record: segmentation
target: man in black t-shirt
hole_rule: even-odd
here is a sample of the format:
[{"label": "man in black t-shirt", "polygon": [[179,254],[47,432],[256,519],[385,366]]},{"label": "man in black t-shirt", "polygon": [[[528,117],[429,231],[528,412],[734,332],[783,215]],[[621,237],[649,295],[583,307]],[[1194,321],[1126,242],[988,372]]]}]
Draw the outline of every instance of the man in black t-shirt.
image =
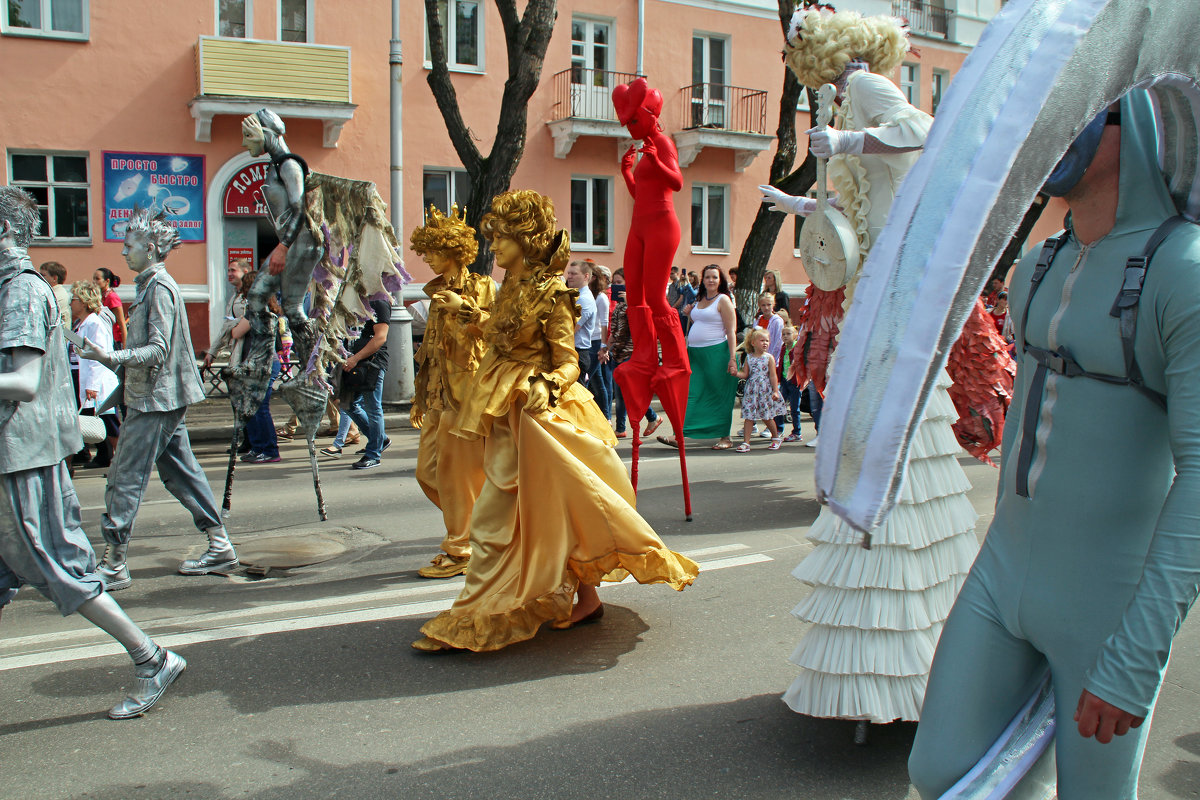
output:
[{"label": "man in black t-shirt", "polygon": [[388,355],[386,343],[391,315],[391,303],[386,300],[373,300],[368,304],[375,320],[364,323],[360,337],[348,348],[352,354],[344,363],[343,390],[343,405],[360,430],[367,435],[367,444],[361,458],[350,466],[360,470],[380,466],[382,453],[390,444],[390,439],[385,436],[382,409],[382,387],[388,364]]}]

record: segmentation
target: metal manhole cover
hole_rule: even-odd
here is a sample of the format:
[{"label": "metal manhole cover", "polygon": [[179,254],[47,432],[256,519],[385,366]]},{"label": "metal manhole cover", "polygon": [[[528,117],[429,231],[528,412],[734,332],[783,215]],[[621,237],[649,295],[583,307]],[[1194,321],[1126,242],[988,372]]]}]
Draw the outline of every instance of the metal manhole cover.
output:
[{"label": "metal manhole cover", "polygon": [[301,534],[254,539],[237,545],[239,561],[246,567],[285,569],[312,565],[331,560],[347,552],[348,548],[342,538],[325,533],[305,533]]}]

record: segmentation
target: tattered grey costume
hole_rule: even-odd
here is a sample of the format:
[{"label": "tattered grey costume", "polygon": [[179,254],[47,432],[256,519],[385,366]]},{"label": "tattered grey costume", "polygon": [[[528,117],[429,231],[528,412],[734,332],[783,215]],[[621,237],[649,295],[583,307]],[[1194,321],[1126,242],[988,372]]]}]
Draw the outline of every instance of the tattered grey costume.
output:
[{"label": "tattered grey costume", "polygon": [[222,528],[220,514],[210,486],[191,449],[184,418],[187,406],[205,398],[200,376],[193,357],[187,319],[177,284],[160,263],[149,268],[136,277],[137,293],[129,316],[127,349],[112,352],[113,363],[123,372],[123,400],[128,409],[108,479],[105,499],[107,510],[102,519],[102,534],[110,545],[126,544],[132,534],[134,519],[154,466],[167,489],[192,514],[196,527],[203,532]]},{"label": "tattered grey costume", "polygon": [[[82,447],[61,319],[51,287],[35,271],[23,247],[0,251],[0,370],[10,371],[13,351],[26,346],[43,354],[40,390],[30,402],[0,401],[0,607],[10,601],[20,585],[31,585],[52,601],[64,616],[74,613],[80,605],[103,592],[104,582],[96,573],[96,558],[81,524],[80,506],[64,460]],[[35,430],[45,435],[30,436]]]}]

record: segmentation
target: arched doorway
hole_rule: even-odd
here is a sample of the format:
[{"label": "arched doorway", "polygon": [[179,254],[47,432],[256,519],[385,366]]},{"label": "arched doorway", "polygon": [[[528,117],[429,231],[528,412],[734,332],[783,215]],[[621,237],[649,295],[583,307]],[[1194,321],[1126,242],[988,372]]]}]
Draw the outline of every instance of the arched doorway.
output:
[{"label": "arched doorway", "polygon": [[207,239],[207,275],[209,287],[209,330],[214,331],[220,328],[226,300],[233,290],[226,281],[227,264],[235,258],[247,258],[255,268],[278,241],[263,208],[254,199],[263,181],[269,160],[253,157],[243,151],[227,161],[213,175],[206,200],[206,212],[209,231]]}]

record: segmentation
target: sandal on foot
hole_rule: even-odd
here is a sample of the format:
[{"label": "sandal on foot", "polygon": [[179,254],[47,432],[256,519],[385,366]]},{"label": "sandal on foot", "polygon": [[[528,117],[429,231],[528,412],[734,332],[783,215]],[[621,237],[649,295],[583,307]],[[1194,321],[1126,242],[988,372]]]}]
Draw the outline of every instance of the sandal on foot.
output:
[{"label": "sandal on foot", "polygon": [[[713,445],[711,449],[720,451],[732,449],[734,446],[732,442],[726,441],[719,441]],[[744,452],[746,451],[741,451],[739,448],[739,452]],[[748,450],[749,446],[745,445]]]},{"label": "sandal on foot", "polygon": [[769,450],[779,450],[781,447],[782,439],[778,437],[772,437],[770,443],[768,447]]},{"label": "sandal on foot", "polygon": [[643,438],[648,437],[655,433],[662,424],[663,420],[661,416],[653,421],[647,424],[642,434]]},{"label": "sandal on foot", "polygon": [[678,449],[679,446],[676,440],[660,435],[655,437],[658,442],[668,446],[672,448]]},{"label": "sandal on foot", "polygon": [[751,451],[751,448],[749,444],[743,442],[737,446],[735,451],[738,453],[747,453]]},{"label": "sandal on foot", "polygon": [[613,435],[619,439],[628,438],[629,435],[627,431],[618,431]]}]

